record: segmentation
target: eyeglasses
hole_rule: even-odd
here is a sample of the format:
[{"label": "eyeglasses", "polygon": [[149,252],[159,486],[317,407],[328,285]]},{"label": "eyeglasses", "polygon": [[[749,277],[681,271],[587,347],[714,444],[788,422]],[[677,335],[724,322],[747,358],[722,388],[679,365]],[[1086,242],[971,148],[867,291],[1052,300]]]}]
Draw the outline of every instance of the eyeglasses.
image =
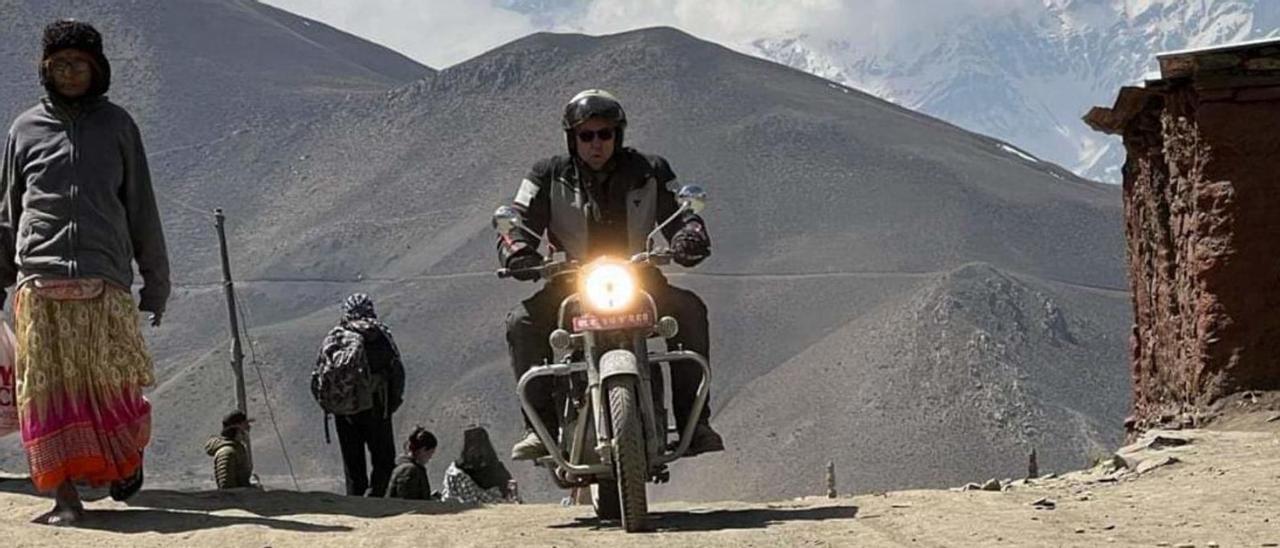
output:
[{"label": "eyeglasses", "polygon": [[82,60],[76,60],[72,61],[56,61],[48,63],[49,71],[65,75],[80,73],[86,73],[90,71],[92,66],[88,61]]},{"label": "eyeglasses", "polygon": [[589,130],[578,131],[577,136],[580,141],[584,143],[591,143],[598,137],[602,142],[607,141],[611,141],[614,137],[616,131],[612,128],[606,128],[593,131]]}]

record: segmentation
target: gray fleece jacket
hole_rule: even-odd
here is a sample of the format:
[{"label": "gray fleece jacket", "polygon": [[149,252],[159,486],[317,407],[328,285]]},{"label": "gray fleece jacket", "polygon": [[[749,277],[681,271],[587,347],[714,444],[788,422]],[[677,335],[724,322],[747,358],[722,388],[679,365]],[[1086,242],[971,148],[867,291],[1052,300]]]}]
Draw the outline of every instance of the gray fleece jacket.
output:
[{"label": "gray fleece jacket", "polygon": [[140,133],[129,113],[102,97],[84,99],[74,108],[48,98],[20,115],[9,130],[0,171],[0,288],[39,278],[101,278],[125,288],[132,286],[134,260],[143,279],[139,309],[150,312],[163,313],[170,291],[169,266],[163,233]]}]

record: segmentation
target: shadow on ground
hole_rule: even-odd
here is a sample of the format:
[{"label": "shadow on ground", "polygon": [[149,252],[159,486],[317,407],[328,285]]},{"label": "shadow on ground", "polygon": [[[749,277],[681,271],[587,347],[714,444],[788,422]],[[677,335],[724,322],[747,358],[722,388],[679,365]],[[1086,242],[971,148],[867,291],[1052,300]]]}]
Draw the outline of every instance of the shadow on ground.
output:
[{"label": "shadow on ground", "polygon": [[[292,515],[340,515],[371,519],[411,514],[429,515],[454,513],[469,510],[476,506],[433,502],[351,497],[324,492],[264,491],[254,489],[190,492],[145,489],[124,503],[132,508],[116,509],[89,509],[77,528],[126,533],[177,533],[241,525],[257,525],[274,529],[302,532],[350,532],[350,527],[317,524],[277,518]],[[0,477],[0,491],[51,499],[51,495],[38,493],[26,478]],[[107,498],[107,489],[81,488],[82,498],[88,503]],[[237,510],[250,515],[216,515],[212,512]]]},{"label": "shadow on ground", "polygon": [[[663,512],[650,512],[650,524],[655,532],[690,532],[747,529],[763,529],[776,524],[801,521],[820,521],[855,518],[859,510],[856,506],[838,506],[722,510]],[[612,529],[618,526],[617,522],[591,518],[577,518],[573,523],[548,526],[553,529]]]},{"label": "shadow on ground", "polygon": [[[4,492],[46,498],[52,500],[52,493],[38,493],[27,476],[9,475],[0,476],[0,492]],[[90,502],[107,498],[109,490],[105,488],[77,487],[82,500]]]},{"label": "shadow on ground", "polygon": [[345,526],[326,525],[274,518],[250,516],[229,516],[195,512],[160,509],[122,509],[118,510],[88,510],[83,518],[75,524],[75,528],[127,534],[150,533],[170,534],[191,532],[199,530],[224,528],[239,525],[255,525],[273,529],[305,533],[350,532],[353,528]]},{"label": "shadow on ground", "polygon": [[277,516],[313,514],[340,515],[372,519],[409,514],[429,515],[448,514],[471,510],[477,506],[424,501],[411,501],[396,499],[353,497],[325,492],[265,491],[253,489],[234,489],[222,491],[185,492],[165,490],[144,490],[128,501],[128,505],[138,507],[175,509],[204,512],[238,509],[262,516]]}]

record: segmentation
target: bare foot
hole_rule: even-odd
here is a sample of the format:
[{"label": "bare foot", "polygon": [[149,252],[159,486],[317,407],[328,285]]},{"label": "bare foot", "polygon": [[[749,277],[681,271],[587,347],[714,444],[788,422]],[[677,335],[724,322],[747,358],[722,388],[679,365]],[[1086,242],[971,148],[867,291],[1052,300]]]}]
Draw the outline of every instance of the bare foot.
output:
[{"label": "bare foot", "polygon": [[51,510],[39,516],[32,521],[33,523],[57,526],[68,526],[74,524],[84,517],[84,509],[82,504],[70,505],[65,505],[61,502],[57,502]]},{"label": "bare foot", "polygon": [[51,525],[71,525],[83,517],[84,511],[83,503],[73,483],[65,480],[57,489],[55,495],[55,508],[44,516],[44,523]]}]

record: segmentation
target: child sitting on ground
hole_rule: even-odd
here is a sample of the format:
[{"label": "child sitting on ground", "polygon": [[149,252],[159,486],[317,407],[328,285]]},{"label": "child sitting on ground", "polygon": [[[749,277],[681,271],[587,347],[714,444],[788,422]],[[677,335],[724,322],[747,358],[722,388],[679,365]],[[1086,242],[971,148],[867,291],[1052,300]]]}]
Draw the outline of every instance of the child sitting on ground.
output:
[{"label": "child sitting on ground", "polygon": [[405,444],[405,453],[397,459],[397,465],[392,474],[386,494],[386,498],[397,498],[413,500],[434,500],[439,498],[437,494],[432,494],[425,465],[432,457],[437,446],[436,436],[421,426],[417,426],[411,434]]}]

